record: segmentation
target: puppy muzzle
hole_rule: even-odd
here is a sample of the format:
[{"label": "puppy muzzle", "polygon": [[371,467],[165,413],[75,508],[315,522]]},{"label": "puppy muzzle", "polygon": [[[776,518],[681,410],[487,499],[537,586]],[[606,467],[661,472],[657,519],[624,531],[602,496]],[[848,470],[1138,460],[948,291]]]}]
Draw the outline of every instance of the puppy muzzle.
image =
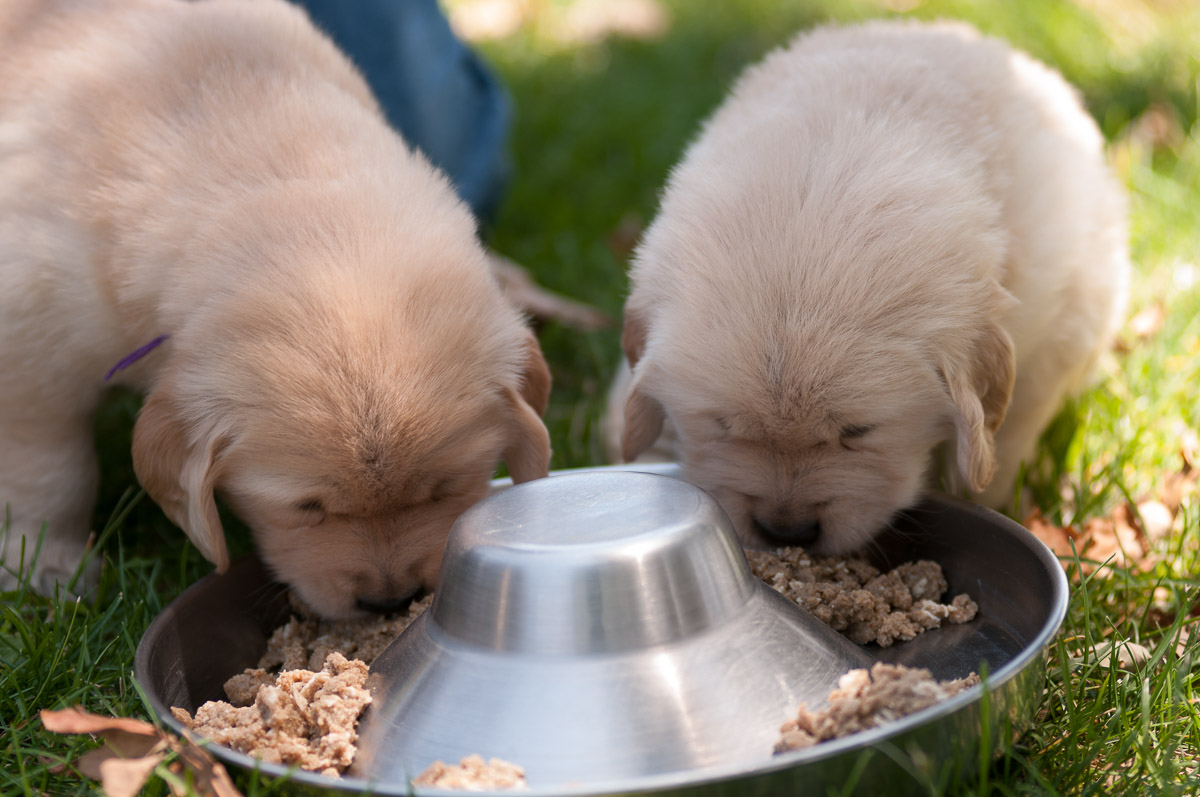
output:
[{"label": "puppy muzzle", "polygon": [[755,517],[754,526],[755,532],[771,544],[791,546],[796,545],[802,546],[811,544],[816,541],[820,533],[820,522],[815,520],[792,523],[764,522]]},{"label": "puppy muzzle", "polygon": [[421,590],[414,590],[404,595],[366,596],[360,596],[356,598],[355,605],[360,610],[375,614],[388,614],[397,612],[405,608],[420,595]]}]

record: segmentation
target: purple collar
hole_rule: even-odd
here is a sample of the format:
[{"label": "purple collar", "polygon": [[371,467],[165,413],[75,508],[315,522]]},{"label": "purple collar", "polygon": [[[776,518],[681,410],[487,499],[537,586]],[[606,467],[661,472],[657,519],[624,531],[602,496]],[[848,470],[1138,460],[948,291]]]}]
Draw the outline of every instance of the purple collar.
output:
[{"label": "purple collar", "polygon": [[170,336],[168,335],[160,335],[123,358],[106,373],[104,381],[108,381],[113,377],[115,373],[132,365],[161,344]]}]

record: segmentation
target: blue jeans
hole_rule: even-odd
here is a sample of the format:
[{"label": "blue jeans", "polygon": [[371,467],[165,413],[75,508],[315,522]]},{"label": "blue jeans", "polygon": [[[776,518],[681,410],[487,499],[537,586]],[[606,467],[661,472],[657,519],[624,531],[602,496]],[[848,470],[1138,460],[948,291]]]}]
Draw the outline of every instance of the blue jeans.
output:
[{"label": "blue jeans", "polygon": [[423,152],[450,180],[483,225],[493,219],[510,171],[506,144],[511,112],[505,92],[478,57],[455,37],[435,0],[293,0],[307,10],[314,23],[346,53],[364,75],[388,119],[410,144]]}]

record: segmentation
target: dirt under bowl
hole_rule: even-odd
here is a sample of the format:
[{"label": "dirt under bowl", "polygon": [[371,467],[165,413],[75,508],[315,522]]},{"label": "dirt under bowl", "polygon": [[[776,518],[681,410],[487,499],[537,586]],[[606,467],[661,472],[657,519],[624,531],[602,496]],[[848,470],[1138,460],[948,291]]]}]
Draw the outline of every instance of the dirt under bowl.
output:
[{"label": "dirt under bowl", "polygon": [[[1040,705],[1045,679],[1045,648],[1057,632],[1065,615],[1067,586],[1062,568],[1046,548],[1019,525],[992,511],[946,497],[931,497],[883,534],[878,552],[882,567],[926,557],[942,564],[952,593],[968,592],[980,606],[979,616],[969,623],[937,629],[890,648],[864,647],[868,659],[925,667],[940,679],[958,678],[976,670],[985,675],[985,687],[972,688],[936,706],[877,729],[806,749],[748,761],[721,761],[701,767],[646,775],[615,773],[611,779],[595,776],[581,784],[532,785],[524,794],[822,795],[831,789],[841,793],[917,793],[967,777],[997,752],[1003,738],[1026,728]],[[168,708],[177,706],[193,711],[206,700],[223,698],[223,680],[258,661],[272,629],[286,620],[288,611],[282,588],[273,584],[253,557],[239,561],[225,574],[208,576],[187,590],[152,623],[139,644],[134,672],[158,716],[172,729],[181,730]],[[221,747],[212,751],[228,764],[290,779],[294,790],[321,792],[358,791],[394,795],[415,793],[406,780],[333,779],[262,763]],[[675,466],[627,467],[596,471],[647,471],[677,476]],[[442,794],[444,789],[415,789],[416,794]]]}]

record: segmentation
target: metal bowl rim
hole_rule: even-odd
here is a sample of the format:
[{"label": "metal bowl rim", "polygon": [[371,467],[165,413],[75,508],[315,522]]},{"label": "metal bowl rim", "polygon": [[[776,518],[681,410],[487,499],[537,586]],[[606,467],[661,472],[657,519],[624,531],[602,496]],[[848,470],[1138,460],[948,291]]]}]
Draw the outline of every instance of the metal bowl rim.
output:
[{"label": "metal bowl rim", "polygon": [[[1036,660],[1044,656],[1046,647],[1059,631],[1067,612],[1068,584],[1062,565],[1050,549],[1019,523],[995,511],[952,496],[932,493],[928,498],[960,509],[999,526],[1032,552],[1052,581],[1052,599],[1045,624],[1033,640],[1016,656],[981,683],[939,703],[885,725],[795,751],[780,753],[754,767],[729,766],[575,786],[526,788],[518,792],[526,797],[587,797],[591,795],[638,793],[695,787],[752,776],[759,776],[834,757],[855,748],[868,748],[930,722],[951,716],[982,698],[985,687],[993,691],[1009,682]],[[415,787],[410,784],[380,784],[358,777],[332,777],[262,761],[229,748],[204,742],[204,746],[220,759],[240,767],[324,790],[368,792],[386,797],[417,794],[430,796],[451,793],[456,790]],[[196,739],[144,685],[148,681],[149,651],[145,640],[153,638],[160,625],[167,625],[178,610],[178,604],[198,592],[201,585],[219,576],[214,571],[187,588],[153,620],[141,638],[135,656],[135,681],[161,721],[176,733]],[[593,467],[552,471],[550,476],[596,471],[626,470],[676,476],[680,467],[674,463],[657,463],[650,465]],[[513,485],[509,478],[491,480],[492,492]]]}]

